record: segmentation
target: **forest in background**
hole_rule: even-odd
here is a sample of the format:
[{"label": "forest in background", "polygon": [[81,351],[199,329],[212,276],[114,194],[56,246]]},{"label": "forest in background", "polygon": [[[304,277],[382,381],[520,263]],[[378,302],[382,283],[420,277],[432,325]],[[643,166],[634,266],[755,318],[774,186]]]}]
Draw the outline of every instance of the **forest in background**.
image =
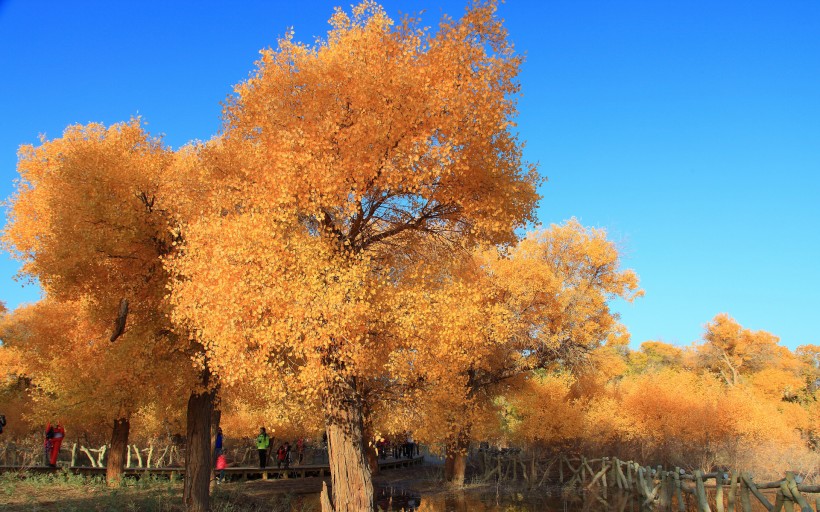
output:
[{"label": "forest in background", "polygon": [[[685,348],[658,341],[643,342],[638,350],[631,350],[626,334],[612,337],[590,352],[586,361],[571,372],[559,365],[524,375],[493,389],[484,405],[467,412],[475,426],[470,448],[521,449],[545,459],[559,453],[610,456],[687,469],[743,468],[764,479],[775,479],[787,471],[795,471],[813,482],[820,472],[820,401],[820,347],[806,344],[793,351],[779,344],[778,338],[765,331],[749,331],[723,313],[707,324],[702,341]],[[6,463],[41,464],[43,431],[47,422],[59,417],[69,430],[63,460],[73,444],[97,450],[87,455],[97,458],[99,447],[108,444],[111,426],[105,413],[84,404],[75,388],[69,393],[47,391],[49,376],[39,377],[18,359],[6,371],[0,402],[7,420],[0,457]],[[229,393],[220,406],[220,425],[230,437],[235,460],[245,460],[260,426],[267,426],[276,442],[306,437],[319,448],[323,430],[320,412],[307,409],[298,417],[290,416],[295,410],[270,405],[262,388]],[[147,450],[151,450],[154,465],[175,464],[184,461],[184,398],[179,396],[162,408],[153,403],[136,411],[131,419],[132,465],[137,466],[136,447],[141,449],[141,462],[149,463]],[[441,421],[424,422],[425,416],[449,413],[421,399],[421,405],[405,402],[371,427],[374,445],[378,438],[401,439],[408,430],[434,453],[444,454],[444,439],[433,427]],[[21,348],[21,323],[43,305],[34,305],[1,314],[0,339],[9,340],[0,351],[10,364],[8,347]],[[82,380],[81,368],[70,364],[66,379]],[[67,361],[68,356],[56,351],[56,361]],[[78,454],[78,463],[88,465],[87,457]],[[50,319],[51,328],[61,319]]]}]

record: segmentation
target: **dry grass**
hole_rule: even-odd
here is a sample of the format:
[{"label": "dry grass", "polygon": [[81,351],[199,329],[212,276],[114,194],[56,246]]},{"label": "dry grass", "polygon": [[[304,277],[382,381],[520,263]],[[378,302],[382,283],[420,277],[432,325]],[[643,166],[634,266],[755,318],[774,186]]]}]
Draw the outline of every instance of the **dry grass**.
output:
[{"label": "dry grass", "polygon": [[[182,482],[150,478],[127,480],[119,488],[109,488],[102,479],[78,476],[67,473],[49,474],[50,475],[8,474],[0,475],[0,510],[7,512],[119,512],[123,511],[146,512],[182,512]],[[314,509],[310,499],[273,489],[263,493],[253,482],[245,484],[227,484],[217,487],[212,495],[212,512],[307,512]]]}]

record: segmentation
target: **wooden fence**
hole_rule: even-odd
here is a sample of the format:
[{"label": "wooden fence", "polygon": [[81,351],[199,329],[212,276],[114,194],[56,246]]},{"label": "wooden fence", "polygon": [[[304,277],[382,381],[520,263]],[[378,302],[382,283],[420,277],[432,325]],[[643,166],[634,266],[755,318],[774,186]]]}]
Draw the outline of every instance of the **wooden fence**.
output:
[{"label": "wooden fence", "polygon": [[[750,474],[735,471],[707,473],[696,471],[690,474],[678,468],[669,471],[661,466],[653,468],[630,461],[622,461],[617,458],[588,459],[584,457],[572,460],[564,456],[558,456],[558,479],[564,487],[579,486],[588,490],[598,490],[606,500],[608,487],[635,494],[642,498],[644,506],[655,505],[665,511],[673,511],[673,503],[679,512],[686,512],[685,495],[692,496],[698,512],[712,512],[708,489],[713,491],[716,512],[734,512],[737,504],[743,512],[752,512],[752,499],[757,500],[768,512],[793,512],[796,504],[801,512],[820,512],[820,497],[815,497],[814,510],[804,494],[820,494],[820,485],[805,485],[790,471],[782,480],[756,484]],[[776,489],[774,504],[763,493],[763,489]]]},{"label": "wooden fence", "polygon": [[[266,479],[271,478],[298,478],[325,477],[330,476],[330,469],[329,465],[308,464],[304,465],[295,465],[288,468],[229,467],[225,469],[226,478],[230,480]],[[104,476],[106,471],[105,466],[73,466],[65,468],[56,468],[44,466],[0,466],[0,473],[41,474],[51,474],[66,471],[74,474],[90,476]],[[163,467],[135,468],[131,467],[124,470],[126,476],[138,478],[147,475],[174,479],[184,476],[184,467]],[[379,460],[379,470],[398,469],[424,464],[424,457]]]}]

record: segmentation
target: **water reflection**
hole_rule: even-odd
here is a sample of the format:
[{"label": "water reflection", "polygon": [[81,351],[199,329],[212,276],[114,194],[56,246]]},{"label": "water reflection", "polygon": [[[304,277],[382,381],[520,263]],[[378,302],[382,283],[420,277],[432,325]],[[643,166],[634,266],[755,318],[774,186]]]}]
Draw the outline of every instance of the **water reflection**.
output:
[{"label": "water reflection", "polygon": [[543,494],[489,492],[470,490],[461,492],[445,491],[423,494],[412,490],[392,487],[377,489],[377,505],[381,511],[432,512],[589,512],[605,510],[616,512],[640,512],[641,504],[631,495],[614,493],[606,501],[594,495],[579,496],[575,495],[566,496]]},{"label": "water reflection", "polygon": [[390,487],[377,487],[375,490],[375,499],[378,509],[386,511],[402,511],[412,512],[418,510],[422,500],[421,493],[411,490],[399,487],[388,486]]},{"label": "water reflection", "polygon": [[[606,500],[593,493],[579,495],[571,493],[562,495],[558,488],[554,488],[547,492],[529,493],[525,491],[519,493],[500,490],[496,493],[491,489],[469,489],[465,491],[433,490],[428,489],[422,492],[399,486],[385,486],[375,488],[377,509],[383,512],[577,512],[643,512],[661,510],[657,507],[642,508],[643,499],[632,495],[611,490]],[[314,500],[310,499],[303,501],[293,510],[320,510],[318,498]],[[693,512],[697,509],[692,497],[687,497],[686,510]],[[765,508],[757,503],[752,503],[753,512],[764,512]],[[677,505],[673,499],[672,510],[677,510]]]}]

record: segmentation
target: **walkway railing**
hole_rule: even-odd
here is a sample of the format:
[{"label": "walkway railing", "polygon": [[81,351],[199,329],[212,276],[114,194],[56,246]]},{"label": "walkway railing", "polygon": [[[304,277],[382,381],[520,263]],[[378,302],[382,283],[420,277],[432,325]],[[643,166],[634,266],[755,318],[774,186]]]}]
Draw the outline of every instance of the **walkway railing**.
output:
[{"label": "walkway railing", "polygon": [[[229,467],[224,470],[227,480],[242,480],[258,478],[266,479],[271,478],[301,478],[330,476],[330,467],[326,465],[297,465],[286,469],[273,467],[266,468],[250,467]],[[71,473],[81,475],[105,475],[106,467],[95,467],[75,466],[64,468],[58,468],[39,466],[0,466],[0,474],[11,472],[45,474],[59,472],[66,470]],[[159,468],[124,468],[125,476],[138,477],[145,475],[160,476],[172,478],[184,475],[184,467],[161,467]],[[379,460],[379,470],[402,468],[423,464],[425,457],[416,457],[407,459],[397,459]]]}]

